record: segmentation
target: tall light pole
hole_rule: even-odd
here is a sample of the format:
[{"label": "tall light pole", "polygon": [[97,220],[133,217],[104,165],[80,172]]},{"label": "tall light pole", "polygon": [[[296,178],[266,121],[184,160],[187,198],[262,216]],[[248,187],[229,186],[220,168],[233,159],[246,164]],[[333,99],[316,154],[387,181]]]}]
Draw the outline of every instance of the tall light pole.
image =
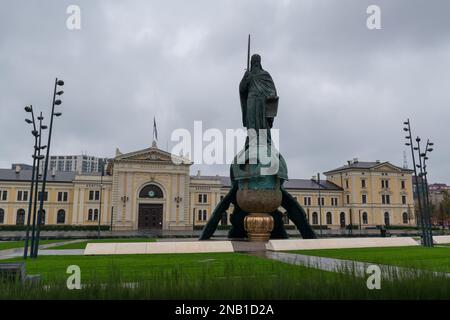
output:
[{"label": "tall light pole", "polygon": [[[403,124],[406,126],[402,129],[409,134],[404,138],[408,141],[404,144],[410,147],[411,151],[413,166],[414,170],[414,174],[416,182],[416,188],[417,198],[419,209],[420,221],[420,225],[422,233],[422,237],[423,245],[426,245],[427,238],[425,228],[424,226],[425,222],[422,207],[422,205],[420,193],[419,180],[417,172],[414,149],[413,143],[412,136],[410,121],[408,118]],[[415,223],[418,223],[417,219]]]},{"label": "tall light pole", "polygon": [[41,160],[45,157],[41,155],[41,151],[47,147],[42,145],[42,130],[47,129],[47,126],[42,124],[44,118],[41,112],[37,119],[39,120],[38,142],[37,147],[36,163],[36,167],[34,181],[34,189],[33,210],[32,225],[30,253],[30,257],[34,257],[34,251],[36,225],[37,205],[38,197],[39,175],[40,166]]},{"label": "tall light pole", "polygon": [[30,228],[31,216],[32,207],[33,201],[34,181],[35,175],[36,165],[38,146],[38,132],[36,129],[36,125],[34,113],[32,105],[24,107],[27,113],[31,113],[31,120],[27,118],[25,122],[33,125],[32,135],[34,136],[34,145],[33,162],[31,179],[29,197],[28,211],[26,229],[26,234],[24,248],[24,259],[26,259],[28,255],[28,248]]},{"label": "tall light pole", "polygon": [[431,212],[428,187],[426,165],[426,161],[428,158],[426,153],[433,151],[433,148],[430,147],[434,145],[428,138],[426,146],[425,152],[421,153],[420,143],[420,139],[418,136],[416,140],[417,142],[417,148],[419,155],[419,163],[418,167],[420,168],[420,175],[421,179],[422,191],[425,209],[425,224],[427,236],[428,243],[427,244],[428,247],[433,247],[433,242],[431,220]]},{"label": "tall light pole", "polygon": [[33,257],[37,259],[39,246],[40,228],[42,216],[44,201],[45,191],[47,179],[48,167],[52,133],[54,116],[58,117],[63,114],[60,112],[55,112],[55,105],[59,105],[62,103],[60,99],[56,99],[57,96],[60,96],[65,92],[61,91],[57,91],[58,87],[64,86],[64,81],[57,78],[55,80],[52,105],[48,138],[45,162],[43,173],[42,189],[40,199],[39,209],[38,213],[37,226],[35,246]]}]

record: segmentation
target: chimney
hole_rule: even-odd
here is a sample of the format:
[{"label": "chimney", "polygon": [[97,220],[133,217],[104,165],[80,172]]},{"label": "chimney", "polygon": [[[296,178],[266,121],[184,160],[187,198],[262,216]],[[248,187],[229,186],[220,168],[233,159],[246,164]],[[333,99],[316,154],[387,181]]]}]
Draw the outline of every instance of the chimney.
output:
[{"label": "chimney", "polygon": [[380,160],[376,160],[376,162],[378,165],[381,161]]},{"label": "chimney", "polygon": [[354,157],[356,158],[353,158],[353,163],[358,163],[358,158]]},{"label": "chimney", "polygon": [[51,171],[51,176],[54,177],[55,177],[56,173],[56,169],[54,166]]},{"label": "chimney", "polygon": [[18,174],[21,172],[21,168],[20,165],[16,165],[15,168],[15,173]]}]

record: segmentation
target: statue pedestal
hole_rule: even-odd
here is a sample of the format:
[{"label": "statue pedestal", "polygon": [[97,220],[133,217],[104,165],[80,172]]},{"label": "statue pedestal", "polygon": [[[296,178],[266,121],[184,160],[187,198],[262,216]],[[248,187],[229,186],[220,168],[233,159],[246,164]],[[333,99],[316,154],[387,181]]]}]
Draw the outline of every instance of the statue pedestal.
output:
[{"label": "statue pedestal", "polygon": [[258,242],[267,242],[270,238],[271,233],[274,227],[274,220],[272,216],[268,214],[264,213],[254,213],[246,216],[244,220],[244,227],[247,232],[249,241]]}]

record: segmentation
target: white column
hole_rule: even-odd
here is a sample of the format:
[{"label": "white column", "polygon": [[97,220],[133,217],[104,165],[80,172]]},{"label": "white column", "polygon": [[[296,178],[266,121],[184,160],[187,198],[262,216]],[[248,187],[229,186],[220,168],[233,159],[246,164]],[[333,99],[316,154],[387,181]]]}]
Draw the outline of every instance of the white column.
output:
[{"label": "white column", "polygon": [[73,198],[72,219],[72,225],[75,225],[77,222],[78,217],[79,201],[79,188],[76,186],[75,185]]},{"label": "white column", "polygon": [[84,198],[85,190],[84,188],[80,188],[79,206],[79,211],[77,217],[78,215],[78,224],[82,224],[84,220]]}]

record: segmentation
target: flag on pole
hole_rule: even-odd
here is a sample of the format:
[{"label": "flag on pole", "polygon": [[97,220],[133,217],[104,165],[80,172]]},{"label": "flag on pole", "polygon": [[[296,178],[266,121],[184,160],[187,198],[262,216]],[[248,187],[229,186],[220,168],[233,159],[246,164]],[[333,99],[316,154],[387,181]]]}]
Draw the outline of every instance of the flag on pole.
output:
[{"label": "flag on pole", "polygon": [[153,132],[153,138],[156,142],[158,139],[157,129],[156,122],[155,117],[154,117]]}]

